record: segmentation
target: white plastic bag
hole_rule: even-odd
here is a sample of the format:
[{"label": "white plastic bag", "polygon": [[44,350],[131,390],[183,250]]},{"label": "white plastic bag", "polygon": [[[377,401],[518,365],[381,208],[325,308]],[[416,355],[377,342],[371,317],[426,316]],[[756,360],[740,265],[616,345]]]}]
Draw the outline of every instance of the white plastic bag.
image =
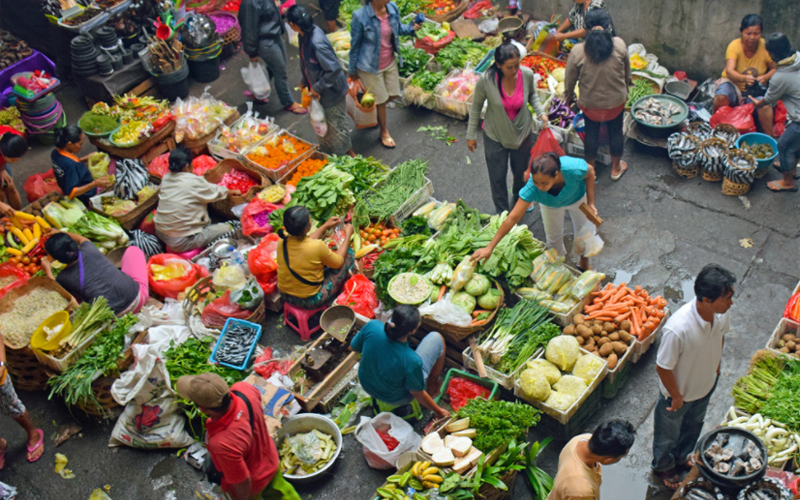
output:
[{"label": "white plastic bag", "polygon": [[288,23],[284,23],[286,32],[290,45],[295,47],[299,47],[299,33],[293,30]]},{"label": "white plastic bag", "polygon": [[250,91],[256,99],[263,100],[267,99],[270,95],[271,89],[268,76],[264,67],[262,64],[253,62],[251,60],[248,67],[242,67],[241,72],[244,82],[248,87]]},{"label": "white plastic bag", "polygon": [[433,304],[424,305],[419,308],[420,315],[429,317],[441,324],[446,324],[464,327],[470,326],[472,322],[472,317],[462,309],[452,303],[450,292],[445,297]]},{"label": "white plastic bag", "polygon": [[[398,457],[408,451],[416,451],[422,443],[422,437],[416,433],[411,425],[401,418],[389,412],[383,412],[373,418],[361,417],[361,421],[354,433],[355,437],[363,446],[364,455],[370,467],[376,469],[392,469]],[[394,450],[389,451],[377,431],[385,432],[400,442]]]},{"label": "white plastic bag", "polygon": [[600,236],[596,232],[596,228],[591,222],[587,222],[579,231],[578,235],[574,238],[573,249],[575,253],[588,257],[593,257],[597,255],[603,250],[604,242]]},{"label": "white plastic bag", "polygon": [[309,108],[309,115],[311,119],[312,125],[316,133],[320,137],[324,137],[327,133],[327,124],[325,120],[324,110],[318,99],[312,99]]}]

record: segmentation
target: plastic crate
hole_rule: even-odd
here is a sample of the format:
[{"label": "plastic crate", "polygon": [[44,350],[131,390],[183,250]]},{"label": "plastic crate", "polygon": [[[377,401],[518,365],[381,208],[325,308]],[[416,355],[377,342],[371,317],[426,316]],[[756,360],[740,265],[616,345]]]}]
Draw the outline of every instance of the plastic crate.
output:
[{"label": "plastic crate", "polygon": [[[614,371],[614,378],[611,377],[612,373],[610,370],[601,385],[600,391],[604,399],[611,399],[615,397],[620,388],[624,386],[628,379],[632,368],[632,363],[626,363],[621,367],[619,363]],[[633,350],[629,348],[624,357],[628,357]]]},{"label": "plastic crate", "polygon": [[450,404],[447,392],[450,380],[455,377],[466,379],[490,390],[490,393],[488,399],[491,400],[496,399],[499,388],[499,384],[495,381],[486,379],[458,369],[452,368],[448,370],[448,371],[440,393],[435,400],[437,406],[444,397],[446,403]]},{"label": "plastic crate", "polygon": [[[604,365],[602,370],[598,373],[578,400],[566,411],[562,412],[546,405],[541,401],[528,399],[522,391],[518,381],[514,383],[514,395],[523,400],[538,408],[561,424],[565,425],[576,416],[585,405],[590,396],[596,392],[599,399],[600,395],[597,390],[601,383],[605,379],[607,372],[607,363],[602,359]],[[592,355],[587,351],[581,348],[582,355]]]},{"label": "plastic crate", "polygon": [[[555,317],[555,323],[562,327],[569,326],[572,322],[573,315],[580,313],[592,298],[592,293],[599,291],[600,287],[600,283],[598,283],[593,290],[580,300],[566,313],[561,313],[551,312],[549,313]],[[565,264],[565,267],[571,271],[574,277],[578,277],[582,274],[577,269]],[[521,300],[525,298],[516,293],[514,294]]]},{"label": "plastic crate", "polygon": [[34,354],[41,364],[53,370],[58,374],[66,372],[70,367],[76,363],[83,353],[95,340],[97,335],[110,327],[112,323],[108,321],[105,325],[94,332],[81,343],[73,349],[62,358],[56,358],[44,352],[37,349],[33,349]]},{"label": "plastic crate", "polygon": [[633,352],[630,359],[630,363],[636,363],[640,360],[644,353],[648,351],[651,345],[655,343],[659,334],[666,323],[671,313],[669,308],[664,308],[664,316],[656,329],[652,334],[642,341],[636,340],[634,341]]},{"label": "plastic crate", "polygon": [[432,181],[426,177],[426,181],[424,185],[407,199],[394,213],[390,218],[390,222],[395,226],[399,226],[399,223],[411,215],[414,211],[425,203],[433,195],[434,191]]},{"label": "plastic crate", "polygon": [[[485,366],[487,377],[508,390],[513,390],[515,382],[519,377],[520,373],[525,369],[527,361],[510,374],[505,374],[496,370],[489,366]],[[472,354],[472,347],[467,347],[462,354],[462,362],[465,367],[471,370],[477,371],[477,366]],[[544,349],[540,347],[529,359],[534,359],[543,355]]]},{"label": "plastic crate", "polygon": [[268,169],[249,159],[247,155],[255,149],[275,137],[275,134],[269,135],[243,152],[242,157],[242,163],[261,172],[271,181],[276,182],[282,178],[308,157],[316,150],[317,146],[294,135],[284,129],[277,133],[278,137],[290,136],[300,143],[307,145],[309,149],[283,165],[276,169]]},{"label": "plastic crate", "polygon": [[460,120],[468,120],[469,115],[472,104],[472,94],[467,101],[462,101],[441,96],[437,93],[434,94],[435,102],[434,110],[446,116]]},{"label": "plastic crate", "polygon": [[[224,148],[219,142],[219,138],[222,133],[221,126],[216,136],[208,144],[208,148],[211,155],[217,160],[230,159],[240,159],[242,152],[235,152]],[[266,141],[276,133],[280,131],[280,127],[274,123],[269,124],[268,132],[258,142]],[[236,130],[237,127],[243,120],[251,118],[247,116],[242,116],[229,127],[230,130]]]},{"label": "plastic crate", "polygon": [[[245,370],[250,363],[255,348],[261,336],[262,330],[261,325],[247,321],[234,318],[228,318],[226,321],[221,334],[216,343],[212,353],[208,361],[213,364],[217,364],[239,370]],[[216,359],[216,354],[219,347],[223,342],[230,327],[235,324],[239,324],[245,326],[256,329],[257,333],[251,345],[247,356],[242,365],[233,365]]]},{"label": "plastic crate", "polygon": [[559,441],[567,441],[576,435],[588,430],[585,426],[591,418],[601,406],[601,395],[600,391],[595,391],[588,396],[580,407],[575,413],[567,422],[563,423],[547,414],[542,415],[536,429],[546,435],[550,436]]},{"label": "plastic crate", "polygon": [[[567,155],[584,158],[585,152],[583,144],[577,144],[566,141],[566,146],[565,151]],[[598,149],[597,161],[605,165],[609,165],[613,162],[610,153],[604,152],[609,150],[607,146],[603,146]]]},{"label": "plastic crate", "polygon": [[779,322],[776,328],[768,340],[766,346],[766,348],[776,354],[783,356],[787,356],[796,359],[794,356],[780,352],[776,346],[777,343],[783,335],[788,334],[797,335],[800,329],[800,325],[786,318],[782,318]]}]

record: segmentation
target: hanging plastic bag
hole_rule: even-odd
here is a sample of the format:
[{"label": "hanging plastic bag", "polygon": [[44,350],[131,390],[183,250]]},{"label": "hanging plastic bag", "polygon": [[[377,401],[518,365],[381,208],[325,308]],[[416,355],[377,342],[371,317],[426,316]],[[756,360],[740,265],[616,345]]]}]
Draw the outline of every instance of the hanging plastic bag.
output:
[{"label": "hanging plastic bag", "polygon": [[[363,451],[368,464],[373,469],[390,469],[395,467],[396,460],[405,452],[418,450],[423,438],[415,433],[413,427],[406,421],[392,413],[384,412],[373,418],[362,417],[354,433],[355,437],[363,446]],[[385,433],[398,441],[398,445],[390,451],[377,431]]]},{"label": "hanging plastic bag", "polygon": [[290,45],[295,47],[299,47],[299,33],[293,30],[288,23],[284,23],[287,36],[289,40]]},{"label": "hanging plastic bag", "polygon": [[147,267],[150,289],[155,293],[161,296],[176,299],[178,295],[196,283],[198,279],[209,274],[205,268],[196,264],[192,264],[176,255],[167,253],[155,255],[149,259]]},{"label": "hanging plastic bag", "polygon": [[164,153],[151,160],[148,166],[148,170],[149,174],[159,178],[163,178],[169,171],[169,153]]},{"label": "hanging plastic bag", "polygon": [[324,110],[318,99],[312,99],[309,108],[309,114],[315,133],[320,137],[324,137],[327,133],[328,127],[325,119]]},{"label": "hanging plastic bag", "polygon": [[265,202],[258,197],[254,197],[247,205],[243,211],[240,218],[242,226],[242,231],[244,235],[249,236],[253,235],[258,236],[264,236],[273,233],[273,228],[269,222],[269,215],[275,210],[283,208],[282,205]]},{"label": "hanging plastic bag", "polygon": [[542,129],[531,151],[531,157],[536,158],[544,153],[553,152],[557,154],[560,157],[565,155],[565,153],[556,139],[551,128],[547,127],[547,128]]},{"label": "hanging plastic bag", "polygon": [[244,286],[246,282],[246,278],[241,267],[230,264],[226,261],[224,261],[221,266],[221,267],[214,271],[212,281],[215,287],[220,290],[235,290]]},{"label": "hanging plastic bag", "polygon": [[263,302],[264,296],[263,291],[255,278],[249,278],[241,288],[234,290],[231,294],[231,301],[237,304],[243,308],[252,311]]},{"label": "hanging plastic bag", "polygon": [[28,275],[10,263],[5,263],[0,266],[0,279],[12,278],[15,280],[0,288],[0,298],[2,298],[6,293],[12,289],[17,288],[27,283]]},{"label": "hanging plastic bag", "polygon": [[596,228],[591,222],[587,222],[583,226],[574,240],[573,247],[574,252],[585,257],[593,257],[599,254],[605,245],[602,239],[596,232]]},{"label": "hanging plastic bag", "polygon": [[206,327],[213,328],[222,328],[229,317],[230,318],[247,319],[252,313],[247,310],[242,308],[237,304],[231,302],[230,298],[231,294],[231,290],[226,290],[222,296],[216,299],[207,305],[203,311],[201,317],[203,323]]},{"label": "hanging plastic bag", "polygon": [[263,65],[251,61],[248,67],[241,68],[241,72],[244,82],[248,87],[250,91],[257,100],[265,100],[269,97],[271,90],[268,76]]},{"label": "hanging plastic bag", "polygon": [[193,173],[198,176],[202,176],[217,165],[217,161],[210,156],[206,155],[201,155],[194,158],[191,163]]},{"label": "hanging plastic bag", "polygon": [[342,292],[336,299],[336,304],[349,306],[355,312],[370,319],[375,319],[374,309],[378,307],[379,301],[375,292],[375,285],[362,274],[357,274],[348,280],[345,284]]},{"label": "hanging plastic bag", "polygon": [[108,154],[100,152],[95,152],[90,155],[87,164],[89,170],[93,178],[93,179],[109,176],[108,169],[110,162]]},{"label": "hanging plastic bag", "polygon": [[23,187],[29,202],[33,202],[41,198],[50,193],[54,192],[60,195],[64,194],[58,185],[53,170],[51,169],[43,173],[31,175],[25,182]]},{"label": "hanging plastic bag", "polygon": [[786,122],[788,117],[788,111],[784,105],[783,101],[778,101],[774,108],[773,133],[773,137],[777,139],[782,135],[785,130],[786,126]]},{"label": "hanging plastic bag", "polygon": [[753,119],[754,105],[749,103],[733,108],[726,106],[720,107],[711,118],[709,122],[712,128],[722,123],[733,125],[741,134],[756,132],[755,124]]},{"label": "hanging plastic bag", "polygon": [[248,253],[248,266],[251,273],[255,276],[265,295],[270,295],[277,289],[277,270],[278,266],[276,260],[277,244],[279,237],[273,233],[263,238],[259,244]]}]

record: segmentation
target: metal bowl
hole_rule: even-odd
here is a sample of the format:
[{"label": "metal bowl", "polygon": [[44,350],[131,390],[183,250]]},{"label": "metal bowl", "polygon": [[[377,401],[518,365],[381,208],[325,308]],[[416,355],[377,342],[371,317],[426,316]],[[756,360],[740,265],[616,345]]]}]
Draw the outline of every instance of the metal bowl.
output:
[{"label": "metal bowl", "polygon": [[329,462],[318,471],[302,476],[286,474],[283,475],[288,481],[299,484],[310,483],[318,479],[329,471],[340,455],[342,448],[342,436],[341,432],[334,422],[329,418],[314,414],[302,414],[294,417],[286,421],[278,431],[276,442],[277,447],[279,450],[285,438],[297,434],[310,432],[315,429],[333,437],[337,448],[333,456]]},{"label": "metal bowl", "polygon": [[342,341],[347,337],[356,321],[355,312],[349,306],[343,305],[334,305],[325,310],[320,317],[320,325],[325,332]]},{"label": "metal bowl", "polygon": [[[758,436],[748,430],[728,427],[724,427],[713,430],[699,439],[696,450],[701,462],[697,464],[701,475],[720,488],[725,492],[738,489],[745,485],[763,478],[767,469],[766,458],[768,454],[767,448]],[[704,453],[711,445],[719,434],[728,434],[730,439],[726,447],[730,447],[738,454],[747,441],[753,442],[761,452],[762,460],[762,468],[748,475],[734,476],[719,473],[713,470],[713,465],[707,458]]]},{"label": "metal bowl", "polygon": [[507,33],[512,33],[518,31],[523,25],[523,21],[519,18],[511,16],[506,17],[499,21],[498,26],[496,30],[498,34]]},{"label": "metal bowl", "polygon": [[[631,108],[631,114],[633,118],[646,134],[655,137],[667,137],[679,128],[687,117],[689,113],[689,109],[685,102],[675,97],[669,95],[659,94],[657,95],[651,95],[643,97],[636,101]],[[680,108],[680,112],[672,118],[674,120],[672,124],[666,125],[651,125],[637,118],[635,114],[638,108],[644,104],[648,99],[653,99],[657,101],[665,101],[671,104],[675,104]]]},{"label": "metal bowl", "polygon": [[227,238],[220,240],[212,246],[211,253],[218,258],[223,259],[228,258],[233,251],[238,249],[239,244],[235,239],[231,238]]},{"label": "metal bowl", "polygon": [[681,81],[672,81],[665,84],[664,90],[669,94],[678,98],[684,101],[687,100],[692,91],[691,85],[685,82]]}]

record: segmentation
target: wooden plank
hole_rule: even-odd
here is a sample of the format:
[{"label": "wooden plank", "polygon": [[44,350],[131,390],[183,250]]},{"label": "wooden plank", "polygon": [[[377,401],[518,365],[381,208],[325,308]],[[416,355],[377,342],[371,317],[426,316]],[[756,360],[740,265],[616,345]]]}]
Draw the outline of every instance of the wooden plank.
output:
[{"label": "wooden plank", "polygon": [[451,23],[451,30],[455,32],[458,38],[466,38],[475,41],[481,41],[486,37],[478,28],[474,21],[467,19],[460,19]]}]

